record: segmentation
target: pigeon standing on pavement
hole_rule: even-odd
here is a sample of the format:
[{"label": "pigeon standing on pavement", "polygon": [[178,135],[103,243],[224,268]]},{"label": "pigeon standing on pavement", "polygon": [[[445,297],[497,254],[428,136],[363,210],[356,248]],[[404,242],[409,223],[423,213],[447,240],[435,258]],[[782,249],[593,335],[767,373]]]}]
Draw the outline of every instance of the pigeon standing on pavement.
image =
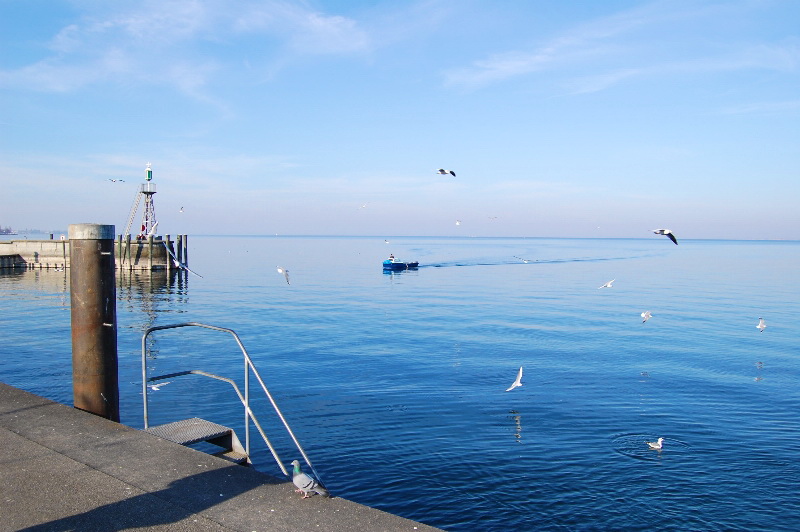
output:
[{"label": "pigeon standing on pavement", "polygon": [[324,497],[329,497],[329,492],[315,479],[301,471],[299,460],[294,460],[291,464],[293,467],[293,472],[292,479],[294,484],[298,489],[294,491],[297,493],[303,493],[303,498],[309,498],[312,491]]}]

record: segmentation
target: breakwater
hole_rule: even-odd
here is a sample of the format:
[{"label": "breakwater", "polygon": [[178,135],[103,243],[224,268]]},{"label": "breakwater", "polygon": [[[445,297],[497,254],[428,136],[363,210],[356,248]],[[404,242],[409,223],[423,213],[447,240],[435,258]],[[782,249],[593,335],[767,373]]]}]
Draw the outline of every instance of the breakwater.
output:
[{"label": "breakwater", "polygon": [[[181,264],[188,265],[188,235],[178,235],[173,242],[170,235],[158,236],[151,236],[141,239],[118,235],[114,243],[115,267],[121,270],[169,270],[177,266],[170,256],[170,252]],[[14,240],[0,242],[0,269],[51,269],[69,268],[70,258],[70,240],[62,236],[60,240]]]}]

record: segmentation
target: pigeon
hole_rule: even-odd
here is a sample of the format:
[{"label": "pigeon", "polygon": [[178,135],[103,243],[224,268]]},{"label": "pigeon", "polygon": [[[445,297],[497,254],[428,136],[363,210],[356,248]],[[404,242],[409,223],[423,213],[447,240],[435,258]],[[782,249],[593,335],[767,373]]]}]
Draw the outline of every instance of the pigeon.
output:
[{"label": "pigeon", "polygon": [[663,235],[664,235],[668,237],[674,244],[678,245],[677,239],[671,231],[672,230],[666,229],[657,229],[652,231],[656,234]]},{"label": "pigeon", "polygon": [[325,489],[323,485],[313,478],[305,473],[301,471],[299,460],[292,461],[293,470],[292,479],[294,484],[298,489],[294,491],[297,493],[303,493],[303,499],[311,497],[309,493],[314,492],[324,497],[330,497],[329,492]]},{"label": "pigeon", "polygon": [[157,391],[162,387],[170,383],[172,381],[166,381],[168,382],[163,382],[158,384],[148,385],[148,389],[149,388],[152,390]]},{"label": "pigeon", "polygon": [[763,318],[759,318],[759,322],[756,326],[762,333],[767,326]]},{"label": "pigeon", "polygon": [[649,447],[652,450],[661,450],[664,438],[663,437],[659,437],[656,442],[645,442]]},{"label": "pigeon", "polygon": [[454,177],[456,176],[455,172],[451,170],[446,170],[441,168],[437,170],[437,172],[438,174],[445,175],[449,174],[453,176]]},{"label": "pigeon", "polygon": [[277,272],[283,274],[286,280],[287,284],[290,284],[289,278],[289,274],[288,270],[280,266],[277,266]]},{"label": "pigeon", "polygon": [[612,286],[612,284],[615,280],[616,279],[612,279],[601,286],[597,288],[599,289],[606,288],[611,288]]},{"label": "pigeon", "polygon": [[651,312],[650,311],[646,311],[641,313],[641,317],[643,318],[643,322],[641,323],[644,323],[649,320],[652,316]]},{"label": "pigeon", "polygon": [[506,391],[506,392],[510,391],[515,388],[518,387],[522,386],[521,379],[522,379],[523,369],[524,368],[520,367],[516,379],[512,384]]}]

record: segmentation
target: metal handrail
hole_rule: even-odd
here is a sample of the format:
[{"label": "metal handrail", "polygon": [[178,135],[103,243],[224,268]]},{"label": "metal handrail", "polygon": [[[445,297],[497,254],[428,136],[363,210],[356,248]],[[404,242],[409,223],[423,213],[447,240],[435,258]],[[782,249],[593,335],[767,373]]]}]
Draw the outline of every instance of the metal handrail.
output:
[{"label": "metal handrail", "polygon": [[[249,460],[250,452],[250,420],[252,419],[284,475],[288,477],[288,473],[251,409],[249,405],[249,379],[251,369],[279,418],[308,466],[313,472],[320,483],[324,486],[319,475],[302,447],[269,391],[237,334],[231,329],[195,322],[149,327],[142,336],[142,387],[144,411],[144,429],[149,428],[149,420],[147,383],[189,374],[197,374],[224,381],[232,385],[245,409],[245,431],[246,451]],[[244,386],[245,392],[243,397],[234,380],[198,370],[190,370],[147,378],[146,356],[147,350],[146,339],[153,331],[178,328],[183,327],[199,327],[228,333],[232,335],[242,352],[245,364],[244,371]]]}]

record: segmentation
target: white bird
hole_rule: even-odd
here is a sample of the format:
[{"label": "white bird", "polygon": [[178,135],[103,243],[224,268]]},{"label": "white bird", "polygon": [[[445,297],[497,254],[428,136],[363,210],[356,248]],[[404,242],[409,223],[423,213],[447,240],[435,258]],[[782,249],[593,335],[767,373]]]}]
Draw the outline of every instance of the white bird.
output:
[{"label": "white bird", "polygon": [[180,206],[179,213],[183,213],[184,211],[184,207],[182,206],[181,208]]},{"label": "white bird", "polygon": [[616,279],[612,279],[601,286],[597,288],[599,289],[606,288],[611,288],[612,286],[612,284],[615,280]]},{"label": "white bird", "polygon": [[641,323],[644,323],[649,320],[652,316],[651,311],[646,311],[641,313],[641,317],[643,318],[643,322]]},{"label": "white bird", "polygon": [[756,326],[762,333],[767,326],[764,319],[763,318],[759,318],[759,322]]},{"label": "white bird", "polygon": [[668,237],[674,244],[678,245],[677,239],[676,238],[672,232],[668,229],[654,229],[656,230],[652,230],[655,234],[664,235]]},{"label": "white bird", "polygon": [[455,172],[451,170],[446,170],[441,168],[437,170],[437,172],[438,174],[445,175],[449,174],[453,176],[454,177],[456,176]]},{"label": "white bird", "polygon": [[163,382],[158,384],[148,385],[148,389],[149,388],[152,390],[157,391],[162,387],[168,384],[170,384],[171,381],[166,381],[168,382]]},{"label": "white bird", "polygon": [[526,263],[526,264],[530,262],[530,259],[526,259],[516,256],[513,257],[517,259],[518,259],[524,263]]},{"label": "white bird", "polygon": [[289,274],[288,270],[282,267],[278,266],[277,267],[277,272],[283,274],[286,280],[287,284],[290,284],[289,278]]},{"label": "white bird", "polygon": [[664,438],[663,437],[659,437],[656,442],[645,442],[649,447],[650,449],[655,450],[661,450]]},{"label": "white bird", "polygon": [[456,220],[455,223],[456,226],[461,225],[461,220]]},{"label": "white bird", "polygon": [[112,182],[124,182],[124,180],[122,179],[113,179],[109,178],[108,180]]},{"label": "white bird", "polygon": [[522,366],[521,366],[518,372],[516,379],[512,384],[506,391],[506,392],[510,391],[515,388],[518,387],[522,386],[521,380],[523,374],[523,370]]}]

